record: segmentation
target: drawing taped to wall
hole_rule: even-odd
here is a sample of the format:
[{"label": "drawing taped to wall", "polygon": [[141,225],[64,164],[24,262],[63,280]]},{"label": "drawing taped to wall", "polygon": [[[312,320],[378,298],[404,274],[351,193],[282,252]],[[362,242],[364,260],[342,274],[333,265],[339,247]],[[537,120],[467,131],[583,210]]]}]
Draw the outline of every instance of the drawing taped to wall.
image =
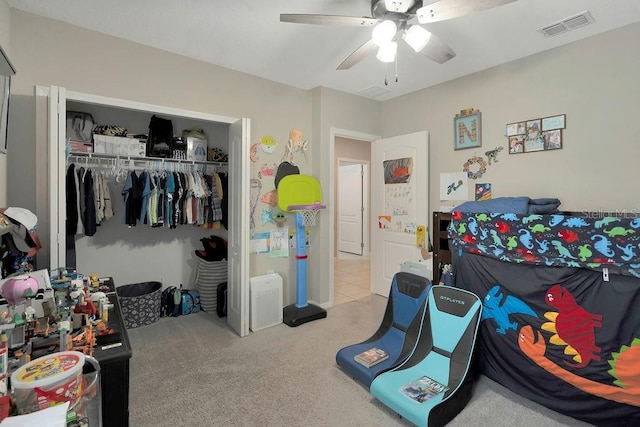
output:
[{"label": "drawing taped to wall", "polygon": [[492,198],[491,189],[491,184],[489,183],[482,183],[480,184],[475,184],[475,200],[478,201],[490,200]]},{"label": "drawing taped to wall", "polygon": [[409,183],[412,174],[413,164],[413,158],[402,158],[400,159],[387,160],[383,162],[385,184],[394,184]]},{"label": "drawing taped to wall", "polygon": [[466,172],[457,172],[453,173],[440,173],[440,200],[468,200],[468,178]]},{"label": "drawing taped to wall", "polygon": [[390,228],[392,219],[391,215],[378,215],[378,228],[381,229],[386,229]]},{"label": "drawing taped to wall", "polygon": [[287,230],[278,228],[270,231],[270,257],[274,258],[277,257],[288,257],[289,251],[288,241]]}]

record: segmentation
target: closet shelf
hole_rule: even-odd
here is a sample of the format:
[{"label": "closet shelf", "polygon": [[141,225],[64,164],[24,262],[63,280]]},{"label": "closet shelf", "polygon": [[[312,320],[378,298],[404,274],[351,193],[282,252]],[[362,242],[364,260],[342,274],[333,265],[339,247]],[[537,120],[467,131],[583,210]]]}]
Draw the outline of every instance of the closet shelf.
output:
[{"label": "closet shelf", "polygon": [[199,161],[195,160],[177,159],[137,156],[128,156],[109,154],[101,154],[81,152],[71,152],[70,157],[80,159],[107,159],[133,161],[149,161],[153,162],[177,164],[192,165],[198,164],[202,165],[221,166],[228,166],[228,162]]}]

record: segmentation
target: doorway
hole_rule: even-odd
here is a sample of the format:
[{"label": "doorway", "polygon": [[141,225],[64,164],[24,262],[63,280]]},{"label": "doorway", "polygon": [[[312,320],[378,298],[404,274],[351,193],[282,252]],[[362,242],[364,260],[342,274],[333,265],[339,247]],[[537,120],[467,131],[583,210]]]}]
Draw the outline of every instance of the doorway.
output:
[{"label": "doorway", "polygon": [[334,259],[333,301],[336,305],[363,298],[371,295],[370,262],[370,181],[369,174],[371,150],[371,142],[377,138],[372,136],[368,138],[350,137],[347,131],[342,136],[334,135],[334,150],[335,184],[333,188],[335,204]]}]

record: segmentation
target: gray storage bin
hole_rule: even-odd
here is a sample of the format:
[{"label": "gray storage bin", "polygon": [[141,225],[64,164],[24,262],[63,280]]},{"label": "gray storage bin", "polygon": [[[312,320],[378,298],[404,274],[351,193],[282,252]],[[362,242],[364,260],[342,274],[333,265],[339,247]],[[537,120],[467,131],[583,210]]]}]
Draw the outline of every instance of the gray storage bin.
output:
[{"label": "gray storage bin", "polygon": [[116,288],[117,293],[121,308],[123,320],[127,329],[153,324],[160,319],[160,312],[162,285],[160,282],[144,282],[140,283],[124,285]]}]

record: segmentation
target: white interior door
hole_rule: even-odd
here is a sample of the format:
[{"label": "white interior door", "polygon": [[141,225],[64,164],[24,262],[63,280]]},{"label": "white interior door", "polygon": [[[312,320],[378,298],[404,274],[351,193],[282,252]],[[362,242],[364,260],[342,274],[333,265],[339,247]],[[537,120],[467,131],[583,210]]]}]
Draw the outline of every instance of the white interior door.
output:
[{"label": "white interior door", "polygon": [[230,125],[229,138],[229,242],[227,309],[227,322],[238,335],[244,336],[249,334],[249,258],[248,254],[249,242],[249,235],[248,230],[250,230],[248,204],[250,166],[248,152],[249,130],[249,119],[242,119]]},{"label": "white interior door", "polygon": [[371,165],[371,292],[388,297],[392,278],[400,269],[400,265],[405,261],[417,261],[421,259],[421,253],[416,244],[415,226],[428,224],[428,132],[423,131],[415,133],[378,140],[372,144]]},{"label": "white interior door", "polygon": [[363,197],[363,165],[343,162],[339,166],[339,201],[338,236],[339,240],[338,245],[338,250],[359,255],[363,255],[363,214],[364,210]]},{"label": "white interior door", "polygon": [[48,251],[48,268],[53,269],[66,265],[66,259],[65,238],[64,234],[66,217],[65,216],[65,147],[66,123],[65,119],[66,113],[66,92],[65,88],[54,86],[37,86],[35,92],[37,98],[47,98],[46,118],[39,115],[41,111],[37,108],[36,121],[46,120],[47,135],[44,147],[38,145],[38,150],[43,149],[46,153],[48,172],[45,179],[36,183],[36,190],[39,194],[43,194],[42,188],[46,188],[48,202],[45,210],[38,212],[43,214],[42,223],[47,223],[48,246],[43,252]]}]

